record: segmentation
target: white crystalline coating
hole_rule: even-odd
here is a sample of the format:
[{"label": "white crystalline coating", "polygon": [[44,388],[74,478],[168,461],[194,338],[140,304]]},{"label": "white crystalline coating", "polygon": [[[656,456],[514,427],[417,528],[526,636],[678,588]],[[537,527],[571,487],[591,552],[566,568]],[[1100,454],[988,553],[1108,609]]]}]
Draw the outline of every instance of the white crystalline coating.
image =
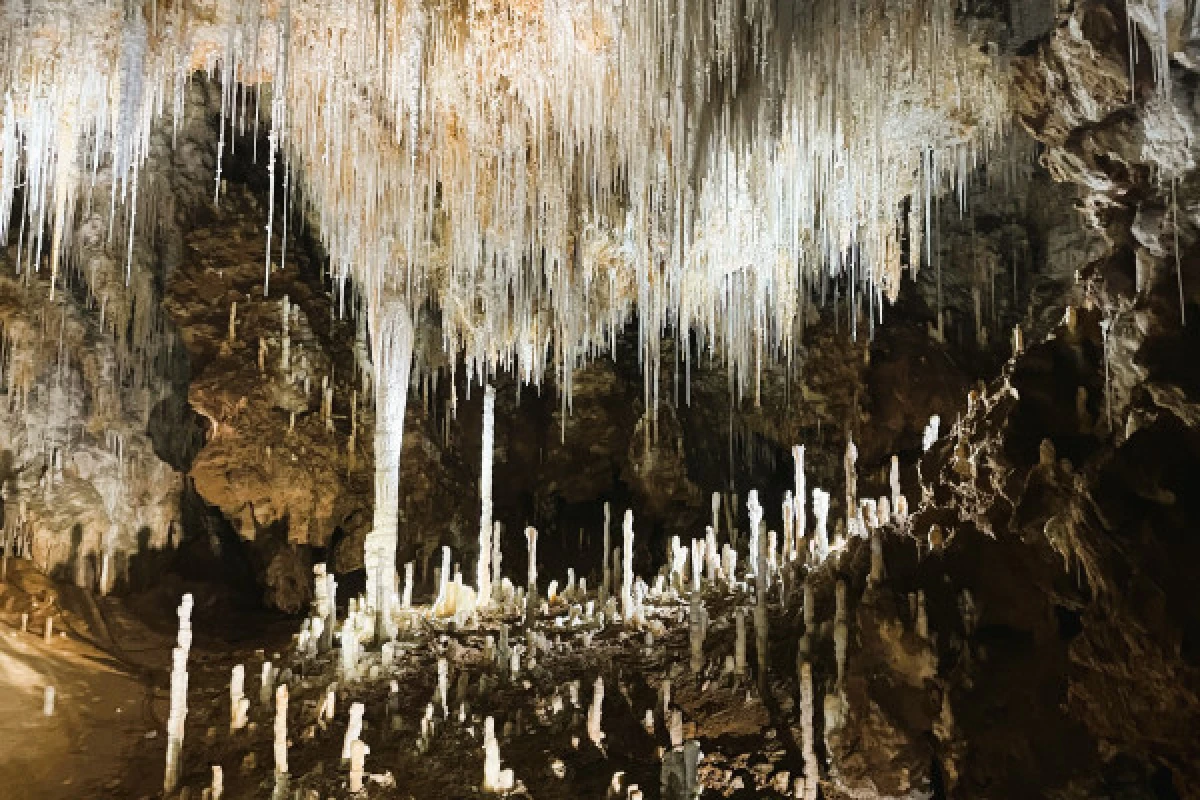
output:
[{"label": "white crystalline coating", "polygon": [[494,446],[494,429],[495,389],[490,385],[485,389],[483,405],[483,425],[481,451],[481,467],[480,480],[481,502],[479,544],[477,568],[477,594],[479,607],[485,607],[490,605],[492,593],[491,585],[492,581],[491,563],[493,526],[492,515],[492,481]]}]

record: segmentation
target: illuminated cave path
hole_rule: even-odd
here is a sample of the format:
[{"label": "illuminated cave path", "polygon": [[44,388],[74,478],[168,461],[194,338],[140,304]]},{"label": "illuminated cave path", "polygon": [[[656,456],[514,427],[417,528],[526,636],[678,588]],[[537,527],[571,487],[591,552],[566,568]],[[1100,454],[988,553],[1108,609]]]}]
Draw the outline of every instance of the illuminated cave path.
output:
[{"label": "illuminated cave path", "polygon": [[[52,798],[121,796],[118,788],[109,793],[104,786],[125,773],[127,757],[148,730],[143,714],[144,687],[107,654],[72,636],[56,638],[46,645],[38,632],[20,633],[19,627],[0,624],[0,786],[4,787],[3,795],[11,800],[48,800]],[[42,715],[43,690],[47,683],[56,687],[55,715],[49,718]]]}]

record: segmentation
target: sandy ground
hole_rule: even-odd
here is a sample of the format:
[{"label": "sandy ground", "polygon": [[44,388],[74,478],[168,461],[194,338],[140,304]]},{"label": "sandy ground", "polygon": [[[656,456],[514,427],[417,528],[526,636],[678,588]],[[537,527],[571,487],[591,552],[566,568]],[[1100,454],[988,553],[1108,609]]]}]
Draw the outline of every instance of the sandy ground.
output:
[{"label": "sandy ground", "polygon": [[[145,719],[145,687],[109,656],[84,642],[56,636],[49,645],[32,633],[21,634],[17,628],[0,631],[0,757],[0,785],[6,786],[5,795],[16,800],[39,800],[47,798],[128,796],[117,792],[127,756],[152,728]],[[55,715],[46,718],[41,711],[45,686],[56,687]]]},{"label": "sandy ground", "polygon": [[[0,782],[5,800],[50,800],[60,798],[112,798],[141,797],[154,791],[149,767],[154,750],[161,749],[160,732],[147,739],[147,734],[161,727],[156,721],[155,696],[143,669],[132,668],[110,652],[115,650],[94,604],[87,613],[71,611],[85,601],[78,597],[60,593],[51,582],[11,561],[7,582],[0,585],[5,611],[0,617]],[[44,689],[47,685],[56,688],[54,716],[43,716]],[[50,642],[43,641],[44,618],[49,613],[55,617],[55,633]],[[20,611],[32,613],[28,632],[20,632]]]}]

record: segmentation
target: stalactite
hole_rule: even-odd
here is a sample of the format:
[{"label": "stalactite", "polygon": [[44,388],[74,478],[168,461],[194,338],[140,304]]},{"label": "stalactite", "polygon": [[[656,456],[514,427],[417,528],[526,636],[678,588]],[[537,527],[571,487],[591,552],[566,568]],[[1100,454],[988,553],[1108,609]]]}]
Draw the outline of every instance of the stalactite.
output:
[{"label": "stalactite", "polygon": [[[431,299],[440,307],[446,348],[477,367],[506,362],[531,383],[559,374],[568,409],[571,367],[615,347],[615,333],[637,314],[649,439],[657,439],[661,377],[659,333],[671,332],[690,372],[692,331],[728,364],[736,395],[758,390],[764,363],[792,353],[793,319],[806,313],[808,290],[834,271],[847,278],[852,328],[860,305],[875,319],[878,300],[898,291],[903,236],[928,264],[936,194],[955,189],[961,202],[967,175],[1009,125],[1002,69],[957,26],[955,2],[870,0],[855,5],[854,36],[836,35],[845,25],[842,3],[817,4],[787,19],[777,19],[772,4],[705,0],[684,16],[672,0],[551,7],[526,14],[476,12],[467,27],[457,25],[457,7],[399,0],[385,13],[346,13],[332,37],[323,4],[294,0],[268,6],[232,0],[199,19],[184,5],[92,8],[61,57],[49,25],[14,17],[0,54],[10,66],[0,118],[0,242],[19,219],[23,264],[37,264],[48,237],[51,273],[56,279],[81,194],[104,164],[111,165],[110,222],[121,222],[129,263],[140,218],[138,196],[153,123],[168,108],[177,133],[191,71],[206,68],[221,84],[220,138],[212,187],[218,200],[226,177],[225,148],[245,126],[247,84],[270,81],[264,295],[274,270],[284,268],[293,191],[311,213],[340,300],[354,286],[374,317],[383,289],[400,289],[412,309]],[[273,260],[279,170],[284,192],[279,262]],[[50,21],[70,22],[82,8],[64,4],[42,10]],[[1156,78],[1169,91],[1169,72],[1156,48]]]}]

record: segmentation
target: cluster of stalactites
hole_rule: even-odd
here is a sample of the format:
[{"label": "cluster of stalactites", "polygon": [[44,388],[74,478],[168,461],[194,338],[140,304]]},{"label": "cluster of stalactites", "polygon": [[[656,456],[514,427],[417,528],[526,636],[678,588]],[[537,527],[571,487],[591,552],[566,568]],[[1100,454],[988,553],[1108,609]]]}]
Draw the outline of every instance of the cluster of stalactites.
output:
[{"label": "cluster of stalactites", "polygon": [[[614,336],[636,312],[648,378],[656,375],[659,336],[665,328],[693,329],[702,347],[722,354],[743,382],[769,357],[790,355],[793,332],[813,300],[827,300],[847,286],[854,319],[875,320],[900,279],[902,228],[919,254],[933,195],[961,182],[1004,126],[1006,103],[996,66],[955,27],[953,0],[879,0],[800,3],[781,19],[767,0],[699,0],[682,13],[681,0],[515,4],[504,0],[440,1],[227,0],[201,15],[185,3],[128,6],[98,2],[9,6],[0,51],[5,67],[0,112],[0,240],[4,239],[16,186],[22,185],[22,221],[56,272],[65,238],[98,165],[111,167],[110,207],[135,197],[152,123],[170,104],[179,120],[187,77],[200,68],[221,76],[221,147],[251,126],[269,126],[267,168],[300,193],[328,254],[341,292],[350,284],[367,297],[368,314],[384,293],[400,293],[413,308],[430,301],[442,310],[444,345],[484,374],[507,365],[533,383],[554,377],[569,396],[571,367],[613,347]],[[277,243],[266,255],[266,284],[284,252]],[[271,80],[270,94],[242,87]],[[222,167],[219,155],[213,191],[219,199]],[[127,213],[121,223],[133,232],[138,215]]]}]

